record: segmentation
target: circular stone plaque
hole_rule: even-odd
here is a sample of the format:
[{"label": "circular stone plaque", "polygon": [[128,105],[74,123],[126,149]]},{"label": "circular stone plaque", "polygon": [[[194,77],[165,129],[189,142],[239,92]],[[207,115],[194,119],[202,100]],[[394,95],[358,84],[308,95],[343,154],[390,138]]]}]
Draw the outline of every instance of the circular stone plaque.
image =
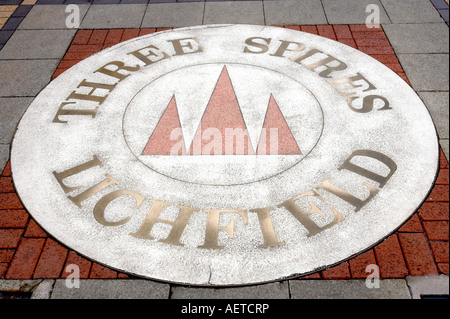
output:
[{"label": "circular stone plaque", "polygon": [[426,108],[410,86],[384,65],[353,48],[319,36],[276,27],[225,25],[186,28],[139,37],[106,49],[82,61],[56,78],[38,95],[23,116],[14,138],[11,158],[14,183],[24,206],[41,226],[59,241],[84,256],[115,269],[147,278],[193,285],[234,285],[266,282],[310,273],[341,262],[370,248],[400,227],[423,202],[434,183],[438,161],[438,145],[435,129]]}]

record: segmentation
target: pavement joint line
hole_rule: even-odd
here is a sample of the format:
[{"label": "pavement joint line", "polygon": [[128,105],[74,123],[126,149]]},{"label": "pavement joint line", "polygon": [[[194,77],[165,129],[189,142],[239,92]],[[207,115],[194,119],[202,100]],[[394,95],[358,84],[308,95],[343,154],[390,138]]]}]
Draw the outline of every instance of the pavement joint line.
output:
[{"label": "pavement joint line", "polygon": [[[420,90],[420,92],[447,92],[449,91],[439,90]],[[30,60],[28,59],[3,59],[3,61],[16,60]],[[201,19],[204,19],[204,13],[205,9],[206,1],[202,1],[205,3],[203,9],[203,18]],[[425,24],[440,24],[437,22],[429,22]],[[447,140],[448,142],[448,138],[443,138],[439,140]],[[426,53],[429,54],[442,54],[440,53]],[[0,143],[3,145],[8,145],[10,144],[4,143]],[[48,60],[46,59],[33,59],[36,60]],[[147,4],[147,8],[150,3],[152,2],[148,2]],[[328,18],[325,14],[327,21],[328,24]],[[403,23],[406,24],[415,24],[413,23]],[[57,281],[54,279],[50,279],[55,282]],[[141,28],[143,20],[141,20]],[[36,97],[33,95],[29,97]],[[171,290],[173,286],[171,284]],[[44,29],[38,29],[41,30],[46,30]],[[13,97],[18,97],[16,96],[10,96]],[[321,0],[322,5],[323,7],[323,4]],[[448,24],[448,21],[445,22]],[[133,279],[128,279],[131,280],[135,280]],[[263,9],[264,11],[264,7],[263,5]],[[264,14],[264,18],[265,20],[265,16]],[[4,280],[2,279],[0,279],[0,280]],[[40,284],[41,283],[37,284],[40,285]],[[290,282],[289,280],[288,283]]]},{"label": "pavement joint line", "polygon": [[[449,16],[448,18],[449,7],[447,3],[443,0],[431,0],[431,2],[440,15],[447,25],[448,27],[449,25]],[[446,11],[448,15],[444,16],[444,15]]]}]

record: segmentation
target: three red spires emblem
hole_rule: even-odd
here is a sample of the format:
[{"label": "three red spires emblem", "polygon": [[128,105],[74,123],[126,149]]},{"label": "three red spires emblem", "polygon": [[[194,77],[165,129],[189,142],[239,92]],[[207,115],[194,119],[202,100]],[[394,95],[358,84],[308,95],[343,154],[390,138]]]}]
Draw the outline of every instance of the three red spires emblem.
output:
[{"label": "three red spires emblem", "polygon": [[263,126],[256,151],[253,147],[247,131],[246,125],[239,106],[226,66],[224,66],[201,120],[200,124],[189,147],[189,154],[186,150],[177,108],[175,96],[173,96],[143,150],[142,155],[262,155],[300,155],[301,152],[274,98],[271,94]]}]

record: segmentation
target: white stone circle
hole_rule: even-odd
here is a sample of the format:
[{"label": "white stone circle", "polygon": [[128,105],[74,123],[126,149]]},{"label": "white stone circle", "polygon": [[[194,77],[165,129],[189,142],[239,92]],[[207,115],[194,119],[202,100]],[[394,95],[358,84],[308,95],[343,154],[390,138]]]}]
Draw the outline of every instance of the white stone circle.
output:
[{"label": "white stone circle", "polygon": [[[435,180],[438,162],[438,143],[433,123],[427,109],[411,87],[387,67],[361,52],[340,43],[311,34],[281,28],[244,25],[222,25],[184,28],[139,37],[106,49],[82,61],[56,78],[35,98],[20,122],[12,144],[11,161],[14,184],[23,203],[34,219],[54,238],[84,256],[115,269],[147,278],[192,285],[240,285],[273,281],[313,272],[338,263],[367,250],[400,227],[424,201]],[[179,156],[173,155],[141,156],[142,149],[172,96],[176,96],[181,125],[188,141],[194,134],[223,66],[227,67],[251,139],[257,141],[269,98],[273,94],[301,150],[301,155],[273,155]]]}]

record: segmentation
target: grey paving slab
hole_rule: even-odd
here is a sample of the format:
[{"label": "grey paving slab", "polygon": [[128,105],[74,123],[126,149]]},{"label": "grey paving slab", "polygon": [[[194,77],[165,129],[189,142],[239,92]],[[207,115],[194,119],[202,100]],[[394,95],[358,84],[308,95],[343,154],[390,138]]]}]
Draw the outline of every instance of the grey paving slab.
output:
[{"label": "grey paving slab", "polygon": [[0,61],[0,74],[8,74],[8,77],[0,77],[0,97],[7,97],[34,96],[42,90],[50,81],[53,74],[56,69],[60,59],[50,59],[48,60],[6,60]]},{"label": "grey paving slab", "polygon": [[449,295],[449,277],[446,275],[438,275],[440,276],[432,275],[428,275],[424,276],[410,276],[406,277],[406,280],[412,295],[412,299],[420,299],[425,295]]},{"label": "grey paving slab", "polygon": [[289,299],[289,290],[288,281],[277,282],[259,285],[243,287],[225,288],[198,288],[179,286],[172,287],[172,292],[171,299]]},{"label": "grey paving slab", "polygon": [[0,59],[45,59],[62,58],[71,42],[77,30],[17,30],[8,41],[0,53]]},{"label": "grey paving slab", "polygon": [[19,97],[15,98],[0,98],[0,144],[6,144],[11,142],[14,133],[17,125],[22,115],[33,99],[28,97]]},{"label": "grey paving slab", "polygon": [[110,5],[107,4],[103,5],[91,5],[80,26],[80,28],[84,29],[113,28],[139,28],[141,24],[147,5],[143,4],[112,4]]},{"label": "grey paving slab", "polygon": [[9,144],[0,144],[0,171],[3,172],[5,166],[9,158],[10,147]]},{"label": "grey paving slab", "polygon": [[367,288],[365,279],[358,280],[290,280],[290,286],[291,298],[294,299],[410,299],[409,291],[405,280],[399,279],[385,279],[379,281],[379,288]]},{"label": "grey paving slab", "polygon": [[57,280],[52,290],[51,299],[167,299],[169,296],[170,285],[152,281],[142,280],[114,279],[116,280],[80,280],[79,287],[68,288],[65,280]]},{"label": "grey paving slab", "polygon": [[450,158],[449,157],[449,139],[440,139],[439,142],[441,147],[443,151],[445,156],[446,156],[447,162]]},{"label": "grey paving slab", "polygon": [[390,20],[381,4],[378,0],[343,0],[339,1],[333,0],[322,0],[323,5],[329,24],[362,24],[366,23],[367,16],[371,13],[366,13],[366,9],[368,5],[373,4],[378,6],[380,14],[380,23],[390,23]]},{"label": "grey paving slab", "polygon": [[264,1],[264,10],[266,22],[267,25],[280,25],[284,24],[291,25],[326,24],[328,23],[320,0],[289,0],[285,1]]},{"label": "grey paving slab", "polygon": [[191,3],[160,3],[150,4],[147,9],[142,23],[142,27],[177,27],[186,26],[201,25],[203,19],[204,3],[200,2],[195,2]]},{"label": "grey paving slab", "polygon": [[[42,6],[33,6],[33,7],[19,26],[18,29],[67,29],[66,22],[69,13],[66,13],[66,6],[56,5],[44,5]],[[90,5],[82,4],[78,5],[80,16],[80,22],[82,21],[89,8]]]},{"label": "grey paving slab", "polygon": [[449,137],[449,92],[419,92],[419,96],[420,96],[430,112],[436,127],[438,134],[439,138],[443,138],[448,139]]},{"label": "grey paving slab", "polygon": [[262,1],[248,1],[244,2],[240,1],[241,2],[205,2],[204,20],[203,24],[248,24],[263,25],[265,24],[263,6]]},{"label": "grey paving slab", "polygon": [[4,26],[3,26],[2,30],[16,30],[17,28],[20,24],[24,18],[25,17],[10,17]]},{"label": "grey paving slab", "polygon": [[449,91],[449,54],[399,54],[398,57],[401,64],[405,72],[413,87],[416,91]]},{"label": "grey paving slab", "polygon": [[396,53],[449,53],[449,30],[447,25],[443,23],[419,23],[417,24],[387,24],[383,26],[383,28],[390,42]]},{"label": "grey paving slab", "polygon": [[381,0],[382,3],[389,17],[393,23],[416,23],[439,22],[443,22],[433,5],[430,1],[418,0]]}]

